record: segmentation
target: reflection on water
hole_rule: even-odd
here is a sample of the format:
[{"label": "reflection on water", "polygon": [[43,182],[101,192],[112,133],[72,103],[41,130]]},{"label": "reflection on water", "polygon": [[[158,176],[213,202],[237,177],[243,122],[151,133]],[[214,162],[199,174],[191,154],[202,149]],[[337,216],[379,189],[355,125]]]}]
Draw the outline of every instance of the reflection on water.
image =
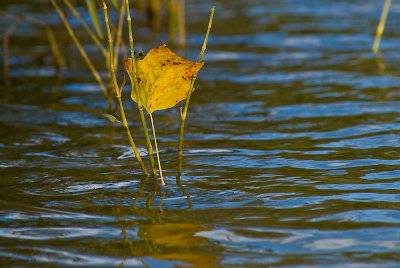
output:
[{"label": "reflection on water", "polygon": [[[370,52],[376,27],[384,1],[296,1],[233,1],[217,0],[215,22],[204,59],[207,64],[199,75],[186,126],[183,175],[177,177],[176,147],[179,133],[179,109],[156,112],[157,129],[167,186],[161,188],[155,179],[143,177],[122,130],[107,123],[101,115],[107,108],[107,103],[83,63],[76,57],[76,69],[65,71],[60,81],[50,57],[42,54],[48,46],[35,26],[20,27],[10,40],[10,84],[8,90],[0,90],[0,267],[39,265],[46,267],[62,266],[161,267],[243,267],[251,266],[328,267],[398,267],[400,246],[400,176],[399,139],[400,33],[396,23],[400,14],[400,3],[393,3],[381,45],[382,54],[375,55]],[[211,3],[187,0],[188,46],[185,56],[195,60],[201,45]],[[68,40],[57,16],[30,3],[19,7],[12,1],[5,1],[0,7],[9,12],[25,12],[33,16],[40,16],[53,26],[60,40]],[[127,116],[142,157],[147,160],[135,107],[129,104],[129,93],[127,89],[123,98],[126,103]],[[165,33],[160,33],[156,43],[148,29],[138,27],[137,48],[144,51],[165,42]],[[0,33],[10,25],[6,18],[0,17]],[[90,55],[91,45],[83,41]],[[100,70],[102,63],[94,60]]]}]

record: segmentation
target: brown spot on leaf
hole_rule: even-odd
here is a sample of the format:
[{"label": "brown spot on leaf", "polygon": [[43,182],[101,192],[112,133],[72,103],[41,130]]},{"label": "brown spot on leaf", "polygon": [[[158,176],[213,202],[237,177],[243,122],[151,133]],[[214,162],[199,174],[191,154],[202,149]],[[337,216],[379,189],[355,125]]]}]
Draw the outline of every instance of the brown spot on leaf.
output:
[{"label": "brown spot on leaf", "polygon": [[172,62],[172,65],[179,65],[183,63],[177,62]]},{"label": "brown spot on leaf", "polygon": [[138,76],[137,80],[139,84],[141,81],[141,80]]}]

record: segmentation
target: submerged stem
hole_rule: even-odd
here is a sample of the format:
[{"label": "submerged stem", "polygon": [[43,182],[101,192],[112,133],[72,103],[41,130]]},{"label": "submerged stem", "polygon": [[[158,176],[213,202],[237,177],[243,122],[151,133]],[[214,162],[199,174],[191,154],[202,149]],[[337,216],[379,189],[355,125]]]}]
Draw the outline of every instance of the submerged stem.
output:
[{"label": "submerged stem", "polygon": [[162,173],[162,170],[160,161],[158,148],[157,143],[155,129],[153,120],[152,113],[150,113],[150,117],[152,128],[153,135],[154,139],[154,143],[155,145],[157,158],[158,162],[159,170],[160,174],[161,184],[163,186],[165,185]]},{"label": "submerged stem", "polygon": [[[182,110],[181,116],[180,133],[178,149],[178,174],[181,174],[182,170],[182,164],[183,144],[184,124],[185,122],[188,109],[192,92],[193,92],[193,88],[197,75],[194,75],[192,78],[190,88],[188,94],[183,111]],[[214,7],[212,7],[210,13],[210,17],[208,26],[204,41],[201,50],[198,60],[198,62],[201,62],[204,52],[205,52],[208,39],[212,23],[214,12]]]},{"label": "submerged stem", "polygon": [[116,67],[118,64],[118,59],[119,51],[122,41],[122,37],[123,25],[124,25],[123,21],[125,13],[125,1],[122,1],[122,5],[120,11],[118,23],[118,26],[116,34],[116,40],[114,48],[115,53],[114,54],[116,55],[114,59],[114,66]]}]

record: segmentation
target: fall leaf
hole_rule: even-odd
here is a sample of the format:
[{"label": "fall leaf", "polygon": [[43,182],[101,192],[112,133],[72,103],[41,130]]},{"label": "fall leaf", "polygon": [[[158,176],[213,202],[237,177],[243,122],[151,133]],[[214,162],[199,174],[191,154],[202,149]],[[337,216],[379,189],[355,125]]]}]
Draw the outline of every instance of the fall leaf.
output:
[{"label": "fall leaf", "polygon": [[[139,88],[139,92],[142,104],[150,114],[157,110],[167,109],[173,107],[179,102],[187,98],[190,88],[191,78],[200,70],[204,63],[199,63],[187,60],[178,56],[169,50],[165,44],[164,45],[151,49],[143,60],[136,60],[137,72],[137,77]],[[133,85],[132,61],[130,58],[125,58],[125,65]],[[132,86],[131,98],[137,103],[137,96],[135,91]]]}]

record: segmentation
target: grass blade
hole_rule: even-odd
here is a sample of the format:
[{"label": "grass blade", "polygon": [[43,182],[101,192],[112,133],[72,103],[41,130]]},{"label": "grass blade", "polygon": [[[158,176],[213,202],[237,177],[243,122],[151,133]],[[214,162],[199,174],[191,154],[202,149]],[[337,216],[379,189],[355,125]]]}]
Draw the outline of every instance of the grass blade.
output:
[{"label": "grass blade", "polygon": [[99,19],[97,11],[97,7],[96,0],[85,0],[87,5],[90,17],[94,27],[98,35],[102,40],[103,38],[103,34],[101,26],[101,23]]},{"label": "grass blade", "polygon": [[[197,77],[197,74],[192,77],[190,89],[186,100],[184,108],[181,114],[181,118],[180,133],[178,148],[178,175],[180,175],[182,171],[183,145],[184,124],[186,119],[188,108],[193,90],[194,83]],[[213,6],[210,12],[210,17],[208,26],[204,41],[201,50],[198,60],[198,62],[201,62],[204,53],[206,49],[208,39],[210,31],[212,24],[214,12],[214,8]]]}]

